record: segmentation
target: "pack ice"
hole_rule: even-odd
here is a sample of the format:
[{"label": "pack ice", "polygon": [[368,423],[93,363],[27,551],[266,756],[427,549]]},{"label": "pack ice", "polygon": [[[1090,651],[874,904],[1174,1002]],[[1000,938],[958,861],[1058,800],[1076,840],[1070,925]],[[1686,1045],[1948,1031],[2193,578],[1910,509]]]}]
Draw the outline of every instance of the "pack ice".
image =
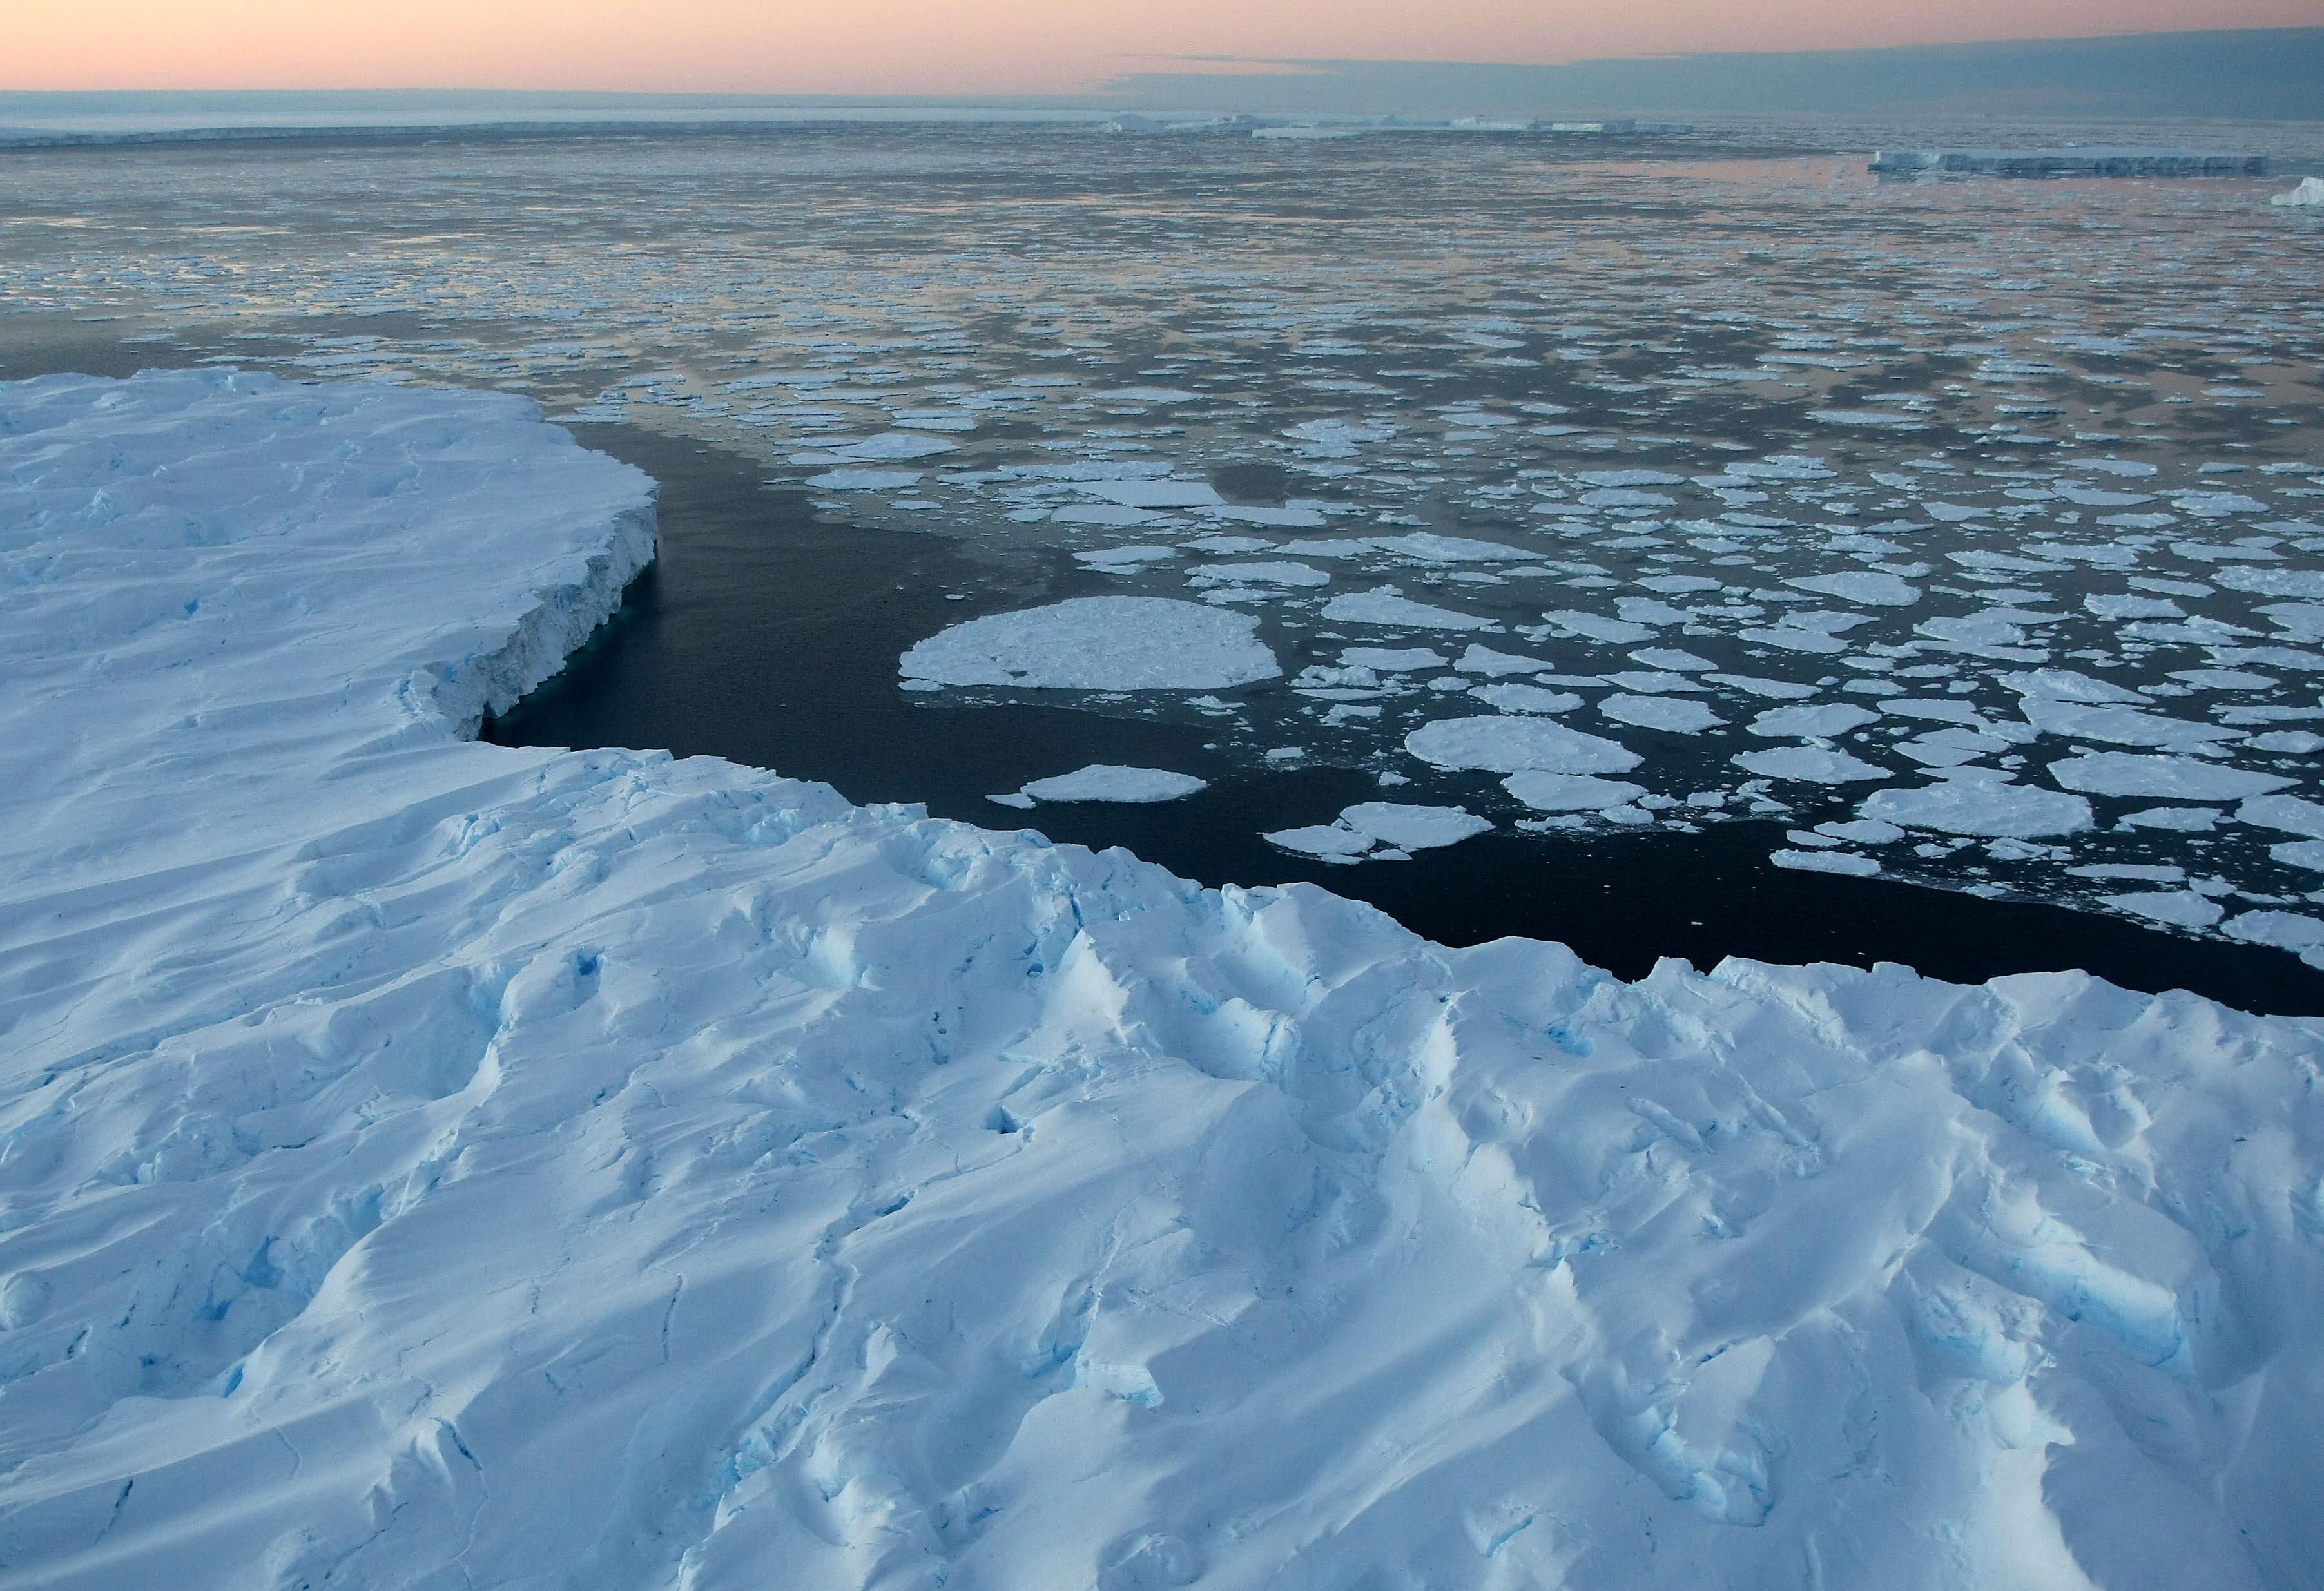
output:
[{"label": "pack ice", "polygon": [[994,834],[709,759],[493,749],[463,735],[559,665],[652,554],[653,488],[498,394],[303,386],[214,372],[0,386],[0,1581],[19,1586],[1005,1587],[2301,1587],[2324,1560],[2316,1431],[2324,1425],[2324,1028],[2056,974],[1955,988],[1903,970],[1670,964],[1628,986],[1542,943],[1444,950],[1314,887],[1204,891],[1130,858]]}]

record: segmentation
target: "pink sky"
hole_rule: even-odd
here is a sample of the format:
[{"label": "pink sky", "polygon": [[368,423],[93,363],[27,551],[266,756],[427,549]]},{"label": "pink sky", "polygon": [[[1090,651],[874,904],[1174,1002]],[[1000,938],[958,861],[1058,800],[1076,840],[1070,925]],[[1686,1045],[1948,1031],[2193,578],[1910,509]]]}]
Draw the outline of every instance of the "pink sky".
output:
[{"label": "pink sky", "polygon": [[1079,93],[1127,71],[1172,69],[1168,57],[1208,55],[1552,63],[1592,57],[1745,50],[1795,50],[2212,28],[2317,25],[2319,0],[2214,0],[2198,8],[2176,0],[1952,0],[1942,5],[1868,0],[7,0],[0,88],[476,87],[894,95]]}]

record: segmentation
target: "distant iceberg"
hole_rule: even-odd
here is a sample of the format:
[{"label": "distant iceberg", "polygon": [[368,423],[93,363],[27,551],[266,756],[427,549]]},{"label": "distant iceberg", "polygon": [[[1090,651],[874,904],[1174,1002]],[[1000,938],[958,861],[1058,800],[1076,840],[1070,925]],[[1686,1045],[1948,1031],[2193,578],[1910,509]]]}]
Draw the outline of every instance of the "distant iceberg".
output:
[{"label": "distant iceberg", "polygon": [[2303,179],[2298,187],[2288,192],[2273,197],[2270,201],[2272,206],[2285,207],[2324,207],[2324,178],[2311,176]]}]

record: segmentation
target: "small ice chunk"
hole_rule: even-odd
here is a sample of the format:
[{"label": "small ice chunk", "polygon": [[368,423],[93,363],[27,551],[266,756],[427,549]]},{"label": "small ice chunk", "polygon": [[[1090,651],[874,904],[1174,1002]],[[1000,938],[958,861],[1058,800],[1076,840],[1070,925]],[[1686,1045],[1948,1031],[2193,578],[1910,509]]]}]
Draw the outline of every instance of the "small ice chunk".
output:
[{"label": "small ice chunk", "polygon": [[1628,782],[1553,772],[1520,771],[1502,780],[1504,790],[1525,805],[1540,812],[1602,811],[1630,805],[1647,794],[1646,788]]},{"label": "small ice chunk", "polygon": [[1766,699],[1796,700],[1818,694],[1818,687],[1810,684],[1728,673],[1712,673],[1703,676],[1711,682]]},{"label": "small ice chunk", "polygon": [[1711,661],[1686,650],[1668,648],[1645,648],[1630,652],[1631,659],[1651,669],[1681,672],[1695,672],[1711,669],[1715,666]]},{"label": "small ice chunk", "polygon": [[1130,509],[1151,510],[1218,506],[1224,501],[1206,482],[1158,479],[1075,483],[1075,490],[1110,503]]},{"label": "small ice chunk", "polygon": [[1167,560],[1176,556],[1176,549],[1167,547],[1148,546],[1133,546],[1077,552],[1074,555],[1076,561],[1098,572],[1114,574],[1130,573],[1152,563]]},{"label": "small ice chunk", "polygon": [[1864,819],[1851,821],[1821,823],[1816,825],[1816,832],[1841,841],[1865,844],[1885,844],[1895,842],[1906,837],[1906,831],[1894,824]]},{"label": "small ice chunk", "polygon": [[1278,848],[1332,862],[1353,862],[1373,848],[1372,837],[1335,823],[1332,824],[1314,825],[1263,833],[1260,838]]},{"label": "small ice chunk", "polygon": [[2297,952],[2324,948],[2324,922],[2308,915],[2273,910],[2246,912],[2228,920],[2219,927],[2222,934],[2248,943],[2270,945]]},{"label": "small ice chunk", "polygon": [[1627,772],[1643,760],[1622,744],[1573,730],[1543,718],[1491,715],[1438,720],[1422,725],[1406,738],[1406,750],[1421,760],[1446,768],[1478,769],[1507,774],[1527,770],[1592,775]]},{"label": "small ice chunk", "polygon": [[2284,864],[2318,871],[2324,871],[2324,840],[2310,840],[2280,843],[2271,846],[2269,853],[2272,859]]},{"label": "small ice chunk", "polygon": [[838,470],[810,477],[806,483],[810,488],[828,492],[900,491],[916,485],[922,477],[922,472],[865,470]]},{"label": "small ice chunk", "polygon": [[1499,630],[1500,625],[1494,621],[1416,602],[1400,595],[1394,588],[1383,587],[1366,593],[1342,594],[1324,605],[1321,615],[1329,621],[1370,624],[1394,628],[1464,630]]},{"label": "small ice chunk", "polygon": [[2152,829],[2176,832],[2209,832],[2214,829],[2222,814],[2219,809],[2212,807],[2155,807],[2127,814],[2118,821],[2116,827],[2129,829]]},{"label": "small ice chunk", "polygon": [[2286,192],[2270,197],[2270,206],[2281,207],[2324,207],[2324,178],[2310,176],[2302,179],[2297,187]]},{"label": "small ice chunk", "polygon": [[1280,676],[1274,654],[1256,639],[1256,620],[1202,604],[1168,599],[1120,596],[1085,598],[971,620],[916,645],[902,658],[899,670],[907,680],[954,685],[993,685],[1084,690],[1213,689]]},{"label": "small ice chunk", "polygon": [[1551,665],[1540,660],[1499,651],[1471,643],[1453,666],[1459,672],[1497,676],[1516,674],[1538,674],[1549,669]]},{"label": "small ice chunk", "polygon": [[1851,877],[1873,877],[1882,872],[1882,865],[1877,859],[1843,851],[1805,851],[1784,849],[1771,852],[1770,860],[1775,866],[1796,870],[1812,871]]},{"label": "small ice chunk", "polygon": [[1470,538],[1446,537],[1434,532],[1421,531],[1400,536],[1369,538],[1368,546],[1381,553],[1416,562],[1430,564],[1526,561],[1537,556],[1534,552],[1511,545]]},{"label": "small ice chunk", "polygon": [[2194,930],[2207,929],[2218,922],[2225,914],[2223,908],[2205,896],[2183,888],[2116,895],[2101,897],[2102,903],[2119,911],[2172,926]]},{"label": "small ice chunk", "polygon": [[1836,749],[1802,746],[1741,753],[1729,760],[1755,775],[1770,778],[1824,784],[1840,784],[1892,777],[1890,769],[1871,764]]},{"label": "small ice chunk", "polygon": [[1478,816],[1459,806],[1439,806],[1370,801],[1349,806],[1342,814],[1339,822],[1380,843],[1408,851],[1444,847],[1492,830],[1492,821]]},{"label": "small ice chunk", "polygon": [[1921,601],[1922,590],[1892,574],[1865,570],[1785,579],[1785,584],[1813,593],[1866,605],[1904,607]]},{"label": "small ice chunk", "polygon": [[1598,704],[1599,713],[1616,722],[1676,733],[1701,733],[1726,722],[1702,700],[1665,695],[1616,694],[1606,696]]},{"label": "small ice chunk", "polygon": [[1446,660],[1439,652],[1425,648],[1383,648],[1356,646],[1342,648],[1339,658],[1343,667],[1369,668],[1379,672],[1397,673],[1445,667]]},{"label": "small ice chunk", "polygon": [[1890,788],[1873,793],[1858,806],[1861,816],[1907,827],[1989,838],[2034,838],[2083,832],[2094,824],[2090,806],[2083,796],[2015,785],[1991,777],[1950,778],[1923,786]]},{"label": "small ice chunk", "polygon": [[1031,810],[1037,804],[1033,798],[1020,792],[991,795],[986,797],[988,801],[1008,807],[1023,810]]},{"label": "small ice chunk", "polygon": [[1571,636],[1618,644],[1628,644],[1651,639],[1655,631],[1646,625],[1605,616],[1573,611],[1556,611],[1545,613],[1545,621],[1554,629]]},{"label": "small ice chunk", "polygon": [[1190,573],[1187,584],[1198,589],[1257,584],[1295,589],[1316,588],[1330,583],[1330,574],[1296,561],[1263,560],[1244,563],[1200,565]]},{"label": "small ice chunk", "polygon": [[1130,804],[1153,804],[1183,798],[1206,788],[1206,781],[1189,775],[1147,768],[1098,764],[1085,767],[1074,772],[1028,783],[1019,789],[1022,796],[1042,803],[1099,802]]},{"label": "small ice chunk", "polygon": [[2324,804],[2294,796],[2269,795],[2244,801],[2235,814],[2239,822],[2324,840]]},{"label": "small ice chunk", "polygon": [[2194,801],[2236,801],[2279,790],[2294,782],[2291,778],[2228,767],[2185,757],[2098,751],[2061,759],[2050,765],[2049,777],[2062,788],[2106,796],[2172,798]]},{"label": "small ice chunk", "polygon": [[1880,714],[1850,704],[1828,704],[1811,706],[1797,706],[1768,710],[1757,714],[1748,727],[1750,733],[1765,738],[1794,737],[1828,739],[1877,721]]},{"label": "small ice chunk", "polygon": [[1555,691],[1523,683],[1501,682],[1474,689],[1471,694],[1505,713],[1550,714],[1565,713],[1582,705],[1583,698],[1574,693]]}]

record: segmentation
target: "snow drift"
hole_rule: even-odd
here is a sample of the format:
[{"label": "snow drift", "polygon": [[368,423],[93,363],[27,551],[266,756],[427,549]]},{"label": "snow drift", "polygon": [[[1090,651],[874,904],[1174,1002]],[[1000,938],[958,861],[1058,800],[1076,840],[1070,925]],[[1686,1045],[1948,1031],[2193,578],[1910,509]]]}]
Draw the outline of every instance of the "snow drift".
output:
[{"label": "snow drift", "polygon": [[2324,1028],[2055,975],[1955,988],[1904,970],[1670,964],[1628,986],[1539,943],[1444,950],[1316,888],[1204,891],[1130,858],[968,828],[708,759],[493,749],[459,734],[557,666],[651,551],[652,488],[506,399],[203,373],[0,386],[0,1582],[17,1586],[2310,1586],[2324,1557],[2314,1433],[2324,1421]]}]

